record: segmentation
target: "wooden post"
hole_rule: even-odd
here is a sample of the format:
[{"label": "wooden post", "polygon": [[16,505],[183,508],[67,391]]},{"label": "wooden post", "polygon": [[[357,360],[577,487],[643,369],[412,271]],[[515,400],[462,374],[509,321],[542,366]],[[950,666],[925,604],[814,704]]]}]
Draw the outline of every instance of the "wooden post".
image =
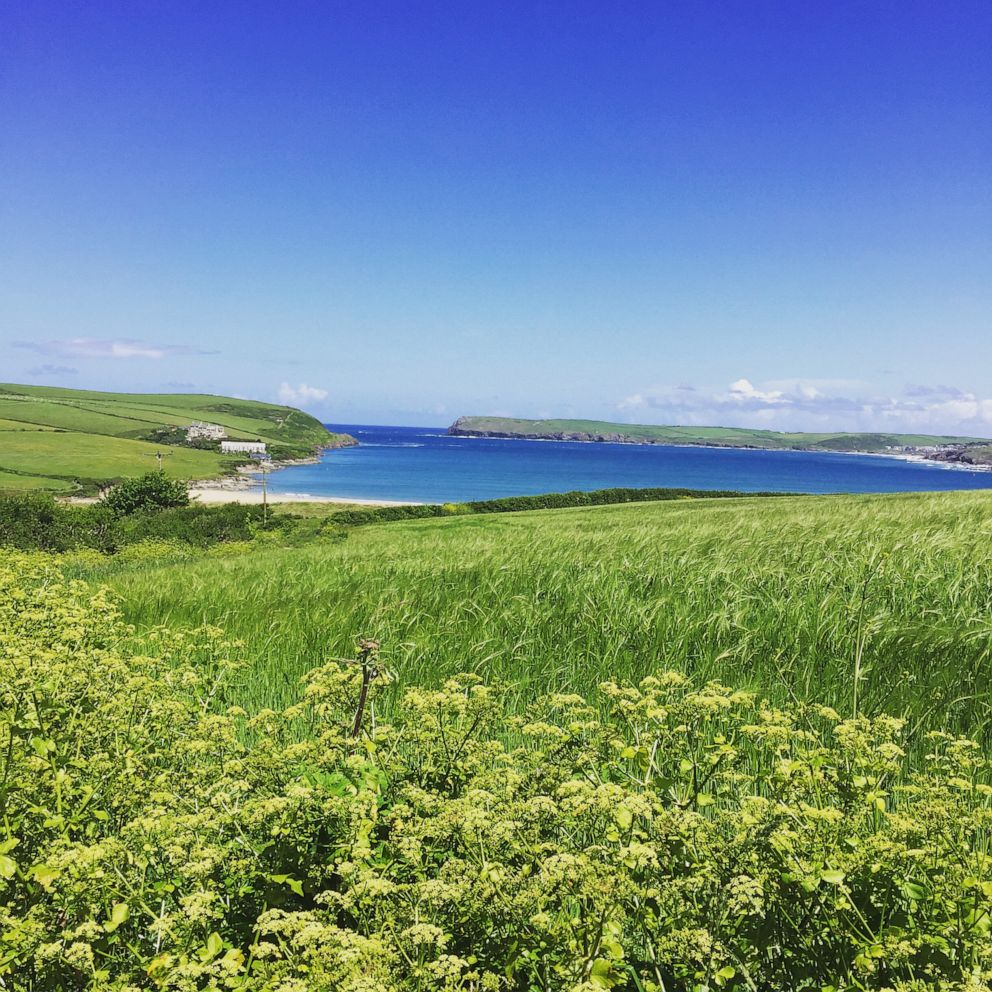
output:
[{"label": "wooden post", "polygon": [[263,502],[263,528],[267,526],[267,469],[264,462],[259,464],[262,472]]}]

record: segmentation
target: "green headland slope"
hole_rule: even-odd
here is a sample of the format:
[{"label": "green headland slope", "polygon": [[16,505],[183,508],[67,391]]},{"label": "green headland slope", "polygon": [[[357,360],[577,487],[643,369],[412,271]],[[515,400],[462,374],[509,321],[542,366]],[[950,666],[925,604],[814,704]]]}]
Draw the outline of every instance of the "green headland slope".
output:
[{"label": "green headland slope", "polygon": [[312,416],[290,407],[208,394],[145,394],[113,393],[0,383],[0,488],[88,491],[128,475],[139,475],[155,465],[156,452],[163,452],[162,469],[173,478],[206,479],[232,471],[244,458],[220,453],[216,445],[199,448],[185,444],[185,428],[197,420],[222,426],[230,439],[262,440],[274,458],[305,458],[321,448],[355,443],[349,436],[331,433]]},{"label": "green headland slope", "polygon": [[543,420],[481,416],[458,417],[447,432],[454,436],[482,436],[512,438],[653,444],[697,445],[786,449],[874,452],[910,447],[980,444],[983,439],[965,437],[909,434],[829,432],[821,433],[783,432],[746,428],[622,424],[592,420],[547,419]]}]

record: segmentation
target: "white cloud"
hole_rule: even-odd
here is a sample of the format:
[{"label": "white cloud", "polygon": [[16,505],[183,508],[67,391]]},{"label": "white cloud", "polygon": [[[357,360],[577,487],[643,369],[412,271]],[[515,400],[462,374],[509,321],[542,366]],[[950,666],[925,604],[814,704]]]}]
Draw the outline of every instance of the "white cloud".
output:
[{"label": "white cloud", "polygon": [[730,384],[728,397],[731,401],[749,404],[759,403],[769,405],[779,404],[787,401],[781,390],[757,390],[748,379],[742,378]]},{"label": "white cloud", "polygon": [[102,339],[78,337],[65,339],[54,339],[42,342],[14,341],[12,346],[48,356],[90,359],[134,359],[159,360],[171,355],[204,355],[217,353],[180,345],[156,344],[133,339]]},{"label": "white cloud", "polygon": [[770,381],[757,385],[742,377],[721,391],[688,390],[683,386],[641,390],[622,400],[617,407],[631,417],[650,410],[652,420],[698,426],[756,426],[781,430],[918,432],[992,436],[992,401],[951,386],[909,386],[899,395],[879,396],[860,380],[795,379]]},{"label": "white cloud", "polygon": [[301,383],[295,387],[287,382],[282,382],[278,391],[278,397],[281,402],[287,405],[302,405],[322,401],[329,395],[328,390]]}]

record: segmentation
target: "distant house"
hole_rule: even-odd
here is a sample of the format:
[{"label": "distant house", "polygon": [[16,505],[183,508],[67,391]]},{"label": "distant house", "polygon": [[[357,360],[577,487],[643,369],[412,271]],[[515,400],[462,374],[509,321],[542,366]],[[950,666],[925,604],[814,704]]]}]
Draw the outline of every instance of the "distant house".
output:
[{"label": "distant house", "polygon": [[262,442],[223,440],[221,443],[221,453],[230,453],[263,454],[266,452],[266,444]]},{"label": "distant house", "polygon": [[187,440],[201,439],[214,440],[220,440],[226,437],[226,429],[220,425],[202,422],[193,422],[187,429],[186,434]]}]

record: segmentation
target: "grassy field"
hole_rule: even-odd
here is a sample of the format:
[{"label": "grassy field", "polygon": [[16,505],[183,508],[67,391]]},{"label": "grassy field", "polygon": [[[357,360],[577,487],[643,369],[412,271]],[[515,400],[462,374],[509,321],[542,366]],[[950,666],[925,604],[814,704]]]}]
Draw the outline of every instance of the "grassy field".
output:
[{"label": "grassy field", "polygon": [[[162,449],[161,432],[189,426],[195,419],[223,425],[232,439],[264,440],[275,457],[307,456],[321,446],[341,443],[345,436],[331,434],[318,421],[294,408],[219,396],[186,394],[128,394],[0,384],[0,487],[11,489],[51,488],[92,490],[102,483],[145,472],[152,464],[147,457]],[[175,478],[204,479],[232,471],[242,458],[170,444],[163,468]]]},{"label": "grassy field", "polygon": [[84,433],[65,433],[52,431],[36,432],[11,432],[0,435],[0,462],[7,471],[38,477],[45,468],[57,467],[58,474],[64,478],[119,478],[151,471],[157,466],[156,451],[162,450],[165,456],[162,462],[163,471],[172,478],[199,479],[217,476],[236,459],[213,452],[172,446],[162,449],[150,444],[124,438],[102,437]]},{"label": "grassy field", "polygon": [[786,433],[760,429],[740,428],[627,424],[588,420],[564,419],[535,420],[481,416],[460,417],[451,428],[452,433],[489,434],[511,437],[572,437],[579,440],[617,440],[677,444],[694,444],[781,449],[801,448],[817,450],[879,452],[893,447],[947,444],[970,444],[982,439],[953,436],[937,436],[917,434],[857,433],[834,432],[826,433]]},{"label": "grassy field", "polygon": [[0,489],[29,492],[30,491],[45,490],[53,492],[68,492],[73,488],[72,483],[63,480],[23,474],[0,470]]},{"label": "grassy field", "polygon": [[[909,696],[911,715],[939,724],[947,712],[940,691],[973,692],[968,716],[983,730],[977,693],[984,693],[988,569],[965,528],[987,546],[988,503],[938,500],[813,500],[645,505],[366,526],[348,553],[275,554],[131,575],[130,610],[170,624],[219,608],[255,639],[250,652],[263,679],[240,685],[223,630],[160,627],[136,639],[106,595],[60,579],[58,559],[34,552],[0,554],[0,758],[3,803],[0,900],[4,929],[0,985],[23,990],[219,989],[348,992],[785,992],[989,992],[992,784],[980,744],[919,733],[921,722],[843,716],[875,709],[877,697],[852,698],[859,658],[865,690],[933,668]],[[292,668],[326,658],[328,644],[357,621],[383,632],[395,665],[409,651],[406,676],[424,675],[399,697],[357,664],[326,663],[292,690],[290,707],[266,710]],[[800,704],[771,707],[758,695],[665,671],[673,665],[708,673],[732,670],[779,697],[790,695],[766,658],[778,659],[793,693],[836,694],[838,709]],[[975,630],[971,641],[899,629],[920,612]],[[538,693],[656,667],[638,687],[608,683],[587,696]],[[435,685],[450,666],[509,676],[509,689],[469,674]],[[900,517],[919,535],[899,547]],[[365,644],[365,662],[378,667],[374,645]],[[249,706],[232,707],[232,688]]]},{"label": "grassy field", "polygon": [[940,726],[988,737],[992,625],[992,493],[847,497],[801,497],[645,504],[380,524],[352,529],[344,543],[194,562],[170,567],[114,566],[94,577],[107,581],[121,598],[127,619],[140,628],[214,622],[245,643],[241,656],[249,663],[238,696],[254,706],[293,699],[301,674],[328,658],[350,655],[359,635],[381,639],[383,659],[403,683],[431,684],[466,669],[511,684],[516,707],[553,688],[588,691],[605,679],[633,679],[668,667],[757,690],[780,702],[816,699],[842,711],[906,715],[917,728]]}]

